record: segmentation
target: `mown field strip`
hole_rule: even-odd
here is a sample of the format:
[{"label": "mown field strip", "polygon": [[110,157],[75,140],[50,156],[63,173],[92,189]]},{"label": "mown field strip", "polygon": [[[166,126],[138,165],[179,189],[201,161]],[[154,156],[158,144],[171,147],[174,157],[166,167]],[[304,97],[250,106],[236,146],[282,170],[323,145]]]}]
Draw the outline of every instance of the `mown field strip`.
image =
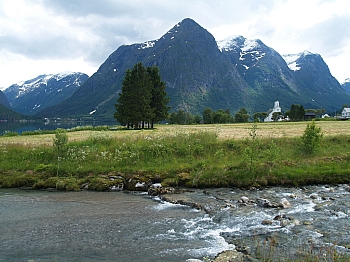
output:
[{"label": "mown field strip", "polygon": [[[117,139],[126,138],[136,138],[142,136],[158,136],[175,136],[180,133],[195,132],[217,132],[219,139],[242,139],[249,138],[249,133],[254,123],[244,123],[242,124],[200,125],[157,125],[155,129],[151,130],[129,130],[107,131],[101,131],[103,132],[107,132]],[[271,138],[294,137],[302,136],[303,133],[306,127],[309,122],[278,122],[274,123],[257,123],[257,135],[261,138]],[[41,135],[18,136],[8,137],[0,137],[0,144],[7,145],[20,145],[27,146],[52,145],[54,134],[45,134]],[[346,135],[350,134],[350,121],[317,121],[316,125],[321,127],[324,136]],[[78,141],[90,138],[92,132],[100,132],[98,131],[77,131],[68,133],[69,141]]]}]

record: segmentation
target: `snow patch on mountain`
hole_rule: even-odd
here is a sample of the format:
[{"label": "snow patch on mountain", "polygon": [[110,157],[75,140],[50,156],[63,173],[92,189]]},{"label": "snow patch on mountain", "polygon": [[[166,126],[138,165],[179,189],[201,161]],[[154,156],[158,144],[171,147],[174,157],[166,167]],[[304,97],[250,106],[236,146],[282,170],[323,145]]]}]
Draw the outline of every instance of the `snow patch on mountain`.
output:
[{"label": "snow patch on mountain", "polygon": [[238,46],[238,44],[236,40],[239,38],[242,38],[242,36],[231,36],[223,40],[217,42],[218,47],[221,52],[224,51],[229,51],[234,50],[234,47]]},{"label": "snow patch on mountain", "polygon": [[143,43],[141,43],[139,48],[137,49],[146,49],[154,47],[156,43],[158,40],[153,40],[155,41],[147,41]]},{"label": "snow patch on mountain", "polygon": [[341,84],[343,85],[349,83],[350,83],[350,78],[348,78],[344,80]]},{"label": "snow patch on mountain", "polygon": [[288,54],[282,55],[283,58],[286,62],[289,68],[293,71],[297,71],[301,69],[301,68],[298,63],[298,60],[302,57],[304,57],[308,55],[312,55],[314,54],[308,51],[303,51],[303,52],[296,54]]},{"label": "snow patch on mountain", "polygon": [[[81,81],[79,79],[80,73],[66,71],[58,74],[55,74],[41,75],[33,79],[25,81],[18,82],[18,83],[6,88],[6,92],[8,92],[12,90],[18,90],[16,97],[17,98],[37,88],[42,88],[43,86],[47,86],[49,81],[56,81],[56,82],[60,81],[65,78],[71,76],[76,76],[76,78],[73,83],[73,85],[77,86],[81,86]],[[66,87],[70,86],[72,84],[67,84]],[[45,88],[45,92],[46,94],[46,90]]]},{"label": "snow patch on mountain", "polygon": [[245,70],[247,70],[251,67],[254,67],[259,61],[261,59],[266,56],[265,49],[267,48],[260,40],[256,39],[251,40],[247,39],[242,36],[232,36],[217,42],[218,47],[221,52],[234,52],[239,54],[239,58],[238,58]]}]

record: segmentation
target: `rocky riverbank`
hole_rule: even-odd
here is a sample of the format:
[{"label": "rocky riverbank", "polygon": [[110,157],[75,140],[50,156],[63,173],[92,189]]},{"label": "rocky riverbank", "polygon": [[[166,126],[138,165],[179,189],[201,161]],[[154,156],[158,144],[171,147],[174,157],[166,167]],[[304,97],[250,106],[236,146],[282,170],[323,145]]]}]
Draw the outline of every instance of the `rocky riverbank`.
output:
[{"label": "rocky riverbank", "polygon": [[292,188],[274,187],[262,189],[252,188],[245,190],[235,188],[200,189],[191,190],[187,189],[178,190],[172,189],[162,189],[158,184],[157,188],[149,187],[149,194],[159,193],[163,201],[190,206],[207,214],[218,223],[227,225],[228,231],[221,231],[221,236],[235,248],[220,253],[213,261],[256,261],[264,257],[285,257],[291,259],[299,259],[312,253],[326,258],[337,252],[350,255],[350,236],[346,233],[350,231],[349,221],[350,205],[348,199],[350,195],[350,185],[324,186],[310,186],[299,188]]}]

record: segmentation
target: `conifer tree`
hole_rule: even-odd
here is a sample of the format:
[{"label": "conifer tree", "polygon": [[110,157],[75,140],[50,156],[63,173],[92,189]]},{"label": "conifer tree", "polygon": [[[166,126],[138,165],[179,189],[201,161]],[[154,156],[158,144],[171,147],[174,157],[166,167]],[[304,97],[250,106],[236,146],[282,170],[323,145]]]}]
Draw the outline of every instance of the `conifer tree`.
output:
[{"label": "conifer tree", "polygon": [[140,128],[138,127],[144,128],[146,123],[148,123],[148,127],[153,127],[153,122],[167,118],[169,107],[166,106],[170,99],[166,97],[165,84],[161,79],[157,67],[150,67],[146,68],[140,63],[139,63],[134,66],[132,70],[128,69],[126,72],[122,85],[122,89],[116,104],[115,103],[116,111],[114,116],[122,125],[126,125],[129,127]]},{"label": "conifer tree", "polygon": [[167,118],[169,109],[171,108],[166,105],[168,104],[170,99],[168,98],[166,93],[165,90],[166,86],[165,82],[161,80],[161,78],[159,74],[159,70],[157,67],[153,66],[147,68],[147,72],[149,76],[152,83],[152,91],[151,108],[154,109],[154,116],[151,120],[151,128],[153,128],[154,122],[157,122]]}]

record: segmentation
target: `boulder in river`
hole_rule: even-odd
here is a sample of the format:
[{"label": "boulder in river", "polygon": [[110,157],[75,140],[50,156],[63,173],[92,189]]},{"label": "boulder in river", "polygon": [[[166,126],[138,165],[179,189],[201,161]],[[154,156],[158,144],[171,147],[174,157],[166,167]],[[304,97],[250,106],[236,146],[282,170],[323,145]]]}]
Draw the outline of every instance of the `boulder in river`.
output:
[{"label": "boulder in river", "polygon": [[290,208],[292,207],[290,203],[286,198],[282,198],[278,205],[279,207],[286,208]]},{"label": "boulder in river", "polygon": [[259,198],[256,200],[256,204],[261,207],[274,207],[276,206],[272,204],[269,200],[261,198]]}]

